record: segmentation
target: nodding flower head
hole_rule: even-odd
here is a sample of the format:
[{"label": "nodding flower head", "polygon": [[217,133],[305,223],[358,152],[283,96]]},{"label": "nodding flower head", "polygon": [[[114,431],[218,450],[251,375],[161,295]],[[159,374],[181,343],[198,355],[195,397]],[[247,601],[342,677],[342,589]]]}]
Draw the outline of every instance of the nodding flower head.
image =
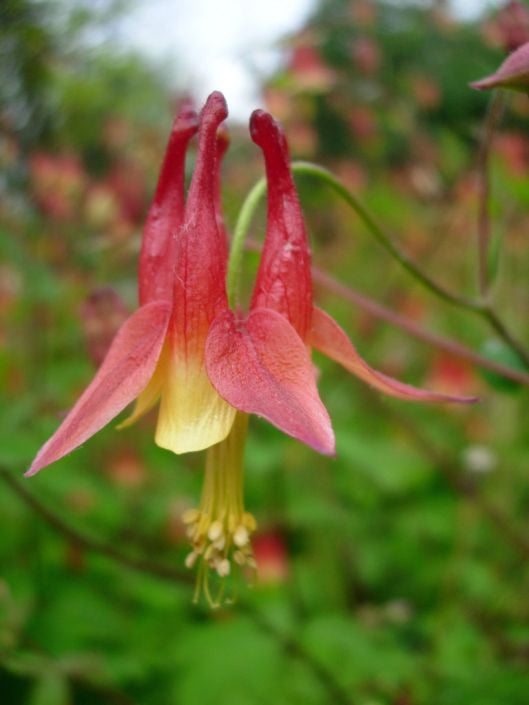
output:
[{"label": "nodding flower head", "polygon": [[[248,413],[261,416],[289,435],[325,454],[334,455],[335,441],[330,419],[318,393],[310,348],[318,349],[367,383],[390,396],[419,401],[472,401],[411,387],[371,368],[360,356],[346,334],[329,315],[313,305],[311,256],[301,208],[291,171],[286,136],[269,113],[257,109],[250,119],[250,135],[263,153],[267,181],[268,203],[266,237],[248,314],[229,309],[226,292],[227,242],[220,206],[220,161],[228,143],[222,124],[228,113],[222,93],[212,93],[199,115],[187,107],[175,118],[153,200],[144,227],[138,277],[139,308],[125,321],[117,333],[95,377],[53,435],[40,450],[26,475],[31,475],[75,449],[137,399],[131,415],[121,426],[129,425],[159,402],[155,439],[158,445],[177,453],[207,449],[205,487],[200,505],[183,516],[192,549],[186,565],[198,564],[198,592],[203,591],[213,605],[219,602],[223,593],[211,594],[207,571],[213,571],[223,582],[236,566],[246,572],[255,569],[250,537],[257,524],[244,508],[242,487],[244,446]],[[184,191],[185,154],[190,140],[198,132],[198,153],[187,197]]]}]

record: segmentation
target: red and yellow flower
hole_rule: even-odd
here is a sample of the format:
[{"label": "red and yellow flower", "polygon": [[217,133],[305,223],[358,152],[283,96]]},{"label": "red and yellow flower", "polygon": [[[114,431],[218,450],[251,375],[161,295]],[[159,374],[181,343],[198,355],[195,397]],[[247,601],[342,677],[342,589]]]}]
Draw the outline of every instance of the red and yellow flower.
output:
[{"label": "red and yellow flower", "polygon": [[[310,252],[300,205],[291,173],[287,144],[281,128],[267,112],[256,110],[250,120],[251,137],[264,154],[268,187],[267,234],[248,315],[229,309],[225,285],[228,251],[218,197],[220,160],[227,144],[220,126],[228,114],[222,94],[213,92],[199,116],[187,108],[175,119],[154,198],[145,224],[139,270],[139,308],[121,327],[93,380],[58,429],[38,453],[27,474],[31,475],[73,450],[120,413],[132,400],[137,399],[132,415],[121,425],[130,424],[160,401],[155,439],[157,444],[178,454],[207,448],[206,479],[200,508],[187,511],[184,517],[193,549],[187,560],[188,566],[200,559],[200,575],[206,576],[208,566],[224,577],[233,563],[253,566],[250,539],[256,521],[244,510],[242,489],[243,453],[248,413],[257,414],[290,435],[322,453],[334,455],[335,441],[330,419],[318,393],[309,349],[316,348],[380,391],[399,398],[426,401],[469,401],[405,385],[367,366],[337,322],[313,304]],[[185,154],[190,139],[198,130],[198,156],[186,200],[184,193]]]}]

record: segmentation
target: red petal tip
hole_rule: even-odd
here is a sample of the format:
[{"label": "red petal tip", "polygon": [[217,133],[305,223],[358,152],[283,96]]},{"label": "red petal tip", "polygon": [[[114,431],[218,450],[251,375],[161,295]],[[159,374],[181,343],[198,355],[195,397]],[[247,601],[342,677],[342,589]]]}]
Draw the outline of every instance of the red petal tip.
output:
[{"label": "red petal tip", "polygon": [[193,109],[191,105],[185,105],[176,116],[173,123],[172,133],[176,132],[183,134],[189,132],[192,134],[198,129],[199,120],[197,112]]},{"label": "red petal tip", "polygon": [[482,91],[495,86],[496,82],[493,77],[488,77],[490,78],[486,78],[476,81],[471,82],[467,85],[472,88],[476,90],[480,90]]},{"label": "red petal tip", "polygon": [[250,132],[252,140],[258,145],[262,147],[272,139],[285,140],[282,129],[278,122],[267,112],[261,109],[257,109],[252,114],[250,118]]},{"label": "red petal tip", "polygon": [[206,123],[212,122],[218,124],[227,118],[228,114],[228,110],[226,101],[222,93],[218,91],[215,91],[209,95],[200,115],[202,122]]}]

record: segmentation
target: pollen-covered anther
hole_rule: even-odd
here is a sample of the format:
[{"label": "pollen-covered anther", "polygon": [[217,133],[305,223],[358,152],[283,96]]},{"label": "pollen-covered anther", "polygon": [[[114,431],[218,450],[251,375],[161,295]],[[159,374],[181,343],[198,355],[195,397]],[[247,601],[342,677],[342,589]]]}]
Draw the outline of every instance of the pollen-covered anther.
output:
[{"label": "pollen-covered anther", "polygon": [[251,514],[244,512],[238,515],[231,514],[221,519],[212,519],[198,509],[186,510],[182,518],[183,523],[187,524],[187,535],[192,545],[193,550],[188,555],[185,560],[186,567],[193,568],[200,557],[207,567],[215,572],[221,577],[227,577],[231,572],[231,565],[232,561],[240,566],[255,567],[251,545],[251,535],[256,528],[256,520]]}]

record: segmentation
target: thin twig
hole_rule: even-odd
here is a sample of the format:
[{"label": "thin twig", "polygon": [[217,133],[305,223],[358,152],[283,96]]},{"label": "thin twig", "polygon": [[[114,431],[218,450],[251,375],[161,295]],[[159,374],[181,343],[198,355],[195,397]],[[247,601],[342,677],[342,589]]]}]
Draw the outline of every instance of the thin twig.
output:
[{"label": "thin twig", "polygon": [[403,330],[413,336],[435,347],[504,377],[529,386],[529,374],[506,366],[484,357],[461,343],[424,329],[410,319],[397,313],[338,281],[318,268],[313,268],[314,280],[330,291],[355,304],[375,317],[385,321]]},{"label": "thin twig", "polygon": [[[88,536],[72,526],[58,516],[31,493],[7,468],[0,466],[0,476],[28,506],[38,514],[52,527],[71,541],[80,545],[92,552],[98,553],[128,568],[172,582],[183,582],[188,583],[194,579],[191,575],[145,559],[130,557],[112,546]],[[305,663],[329,693],[333,702],[342,705],[353,705],[347,693],[327,668],[317,660],[294,638],[284,634],[248,604],[240,604],[240,611],[246,613],[260,630],[276,639],[285,652]]]},{"label": "thin twig", "polygon": [[257,626],[265,633],[270,635],[281,644],[285,651],[305,664],[309,666],[313,673],[332,697],[331,703],[341,705],[352,705],[352,701],[349,695],[343,686],[337,682],[333,673],[329,670],[297,641],[277,628],[247,604],[242,606],[242,610],[249,615]]},{"label": "thin twig", "polygon": [[478,276],[479,290],[482,297],[486,296],[489,287],[488,256],[491,231],[489,210],[490,190],[489,159],[494,136],[503,114],[505,102],[504,91],[496,89],[492,94],[488,107],[483,128],[479,152],[477,169],[478,173],[478,212],[477,229],[478,251]]},{"label": "thin twig", "polygon": [[529,353],[524,347],[513,335],[507,328],[496,312],[491,307],[485,307],[482,312],[482,316],[488,321],[490,325],[503,340],[518,356],[529,369]]},{"label": "thin twig", "polygon": [[68,538],[71,542],[85,548],[90,551],[100,554],[134,570],[151,574],[157,577],[178,582],[192,582],[192,577],[188,572],[180,571],[171,567],[158,564],[146,559],[129,556],[113,546],[109,544],[89,536],[70,525],[34,496],[14,474],[5,468],[0,466],[0,476],[15,492],[23,501],[45,520],[48,524]]},{"label": "thin twig", "polygon": [[442,299],[461,308],[476,312],[480,312],[483,306],[481,301],[456,294],[434,280],[410,257],[398,246],[393,238],[389,236],[351,191],[344,186],[330,171],[318,165],[307,162],[298,161],[292,163],[291,167],[294,174],[300,174],[313,176],[321,180],[343,199],[357,214],[369,232],[395,260],[425,287]]},{"label": "thin twig", "polygon": [[384,231],[361,203],[331,172],[324,168],[308,162],[292,162],[292,169],[294,173],[298,173],[312,175],[321,179],[337,193],[358,215],[368,230],[395,260],[425,287],[440,298],[458,307],[470,311],[486,320],[509,347],[516,352],[529,368],[529,353],[525,348],[506,327],[485,297],[474,299],[453,293],[434,280],[420,268],[418,264],[399,248],[393,239]]}]

